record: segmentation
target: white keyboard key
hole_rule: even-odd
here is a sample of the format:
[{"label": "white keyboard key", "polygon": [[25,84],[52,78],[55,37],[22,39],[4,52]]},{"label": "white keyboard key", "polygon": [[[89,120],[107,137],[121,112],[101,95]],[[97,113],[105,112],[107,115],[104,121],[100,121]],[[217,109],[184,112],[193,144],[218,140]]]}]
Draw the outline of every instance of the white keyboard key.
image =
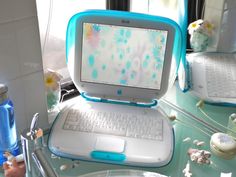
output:
[{"label": "white keyboard key", "polygon": [[219,54],[210,56],[204,58],[205,60],[205,64],[207,83],[208,96],[211,97],[232,98],[236,98],[236,69],[236,59],[231,55],[222,54]]},{"label": "white keyboard key", "polygon": [[79,110],[73,110],[73,109],[68,112],[63,128],[67,130],[86,132],[91,132],[105,134],[109,134],[119,136],[130,137],[134,138],[145,139],[162,140],[163,132],[163,120],[156,117],[152,117],[145,115],[128,114],[126,113],[124,114],[112,112],[102,112],[94,111],[86,112]]}]

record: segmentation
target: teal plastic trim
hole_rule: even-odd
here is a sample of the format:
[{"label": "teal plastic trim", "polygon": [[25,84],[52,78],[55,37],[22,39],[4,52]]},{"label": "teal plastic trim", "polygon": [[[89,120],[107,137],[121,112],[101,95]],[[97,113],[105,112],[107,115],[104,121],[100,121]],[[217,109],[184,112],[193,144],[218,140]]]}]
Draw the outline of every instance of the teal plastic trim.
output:
[{"label": "teal plastic trim", "polygon": [[66,36],[66,61],[68,64],[68,51],[75,45],[76,25],[77,20],[85,16],[114,16],[120,18],[128,17],[128,18],[132,20],[132,19],[137,20],[137,19],[142,20],[146,20],[156,22],[160,22],[168,24],[172,26],[175,30],[175,38],[173,56],[175,58],[177,67],[177,69],[181,59],[181,56],[184,55],[180,53],[186,49],[186,46],[184,50],[183,47],[184,41],[182,36],[183,34],[178,24],[174,21],[168,18],[164,17],[149,15],[137,13],[120,11],[108,10],[90,10],[76,14],[75,15],[71,17],[68,24]]},{"label": "teal plastic trim", "polygon": [[68,57],[69,59],[68,53],[69,55],[69,49],[70,49],[75,47],[75,43],[76,27],[76,20],[77,20],[76,16],[73,16],[69,21],[67,28],[66,35],[66,63],[68,63]]},{"label": "teal plastic trim", "polygon": [[126,157],[125,155],[120,153],[116,153],[101,151],[92,151],[91,154],[90,154],[93,159],[103,160],[114,161],[122,162],[125,161]]},{"label": "teal plastic trim", "polygon": [[185,86],[186,87],[182,88],[182,92],[185,93],[191,89],[192,87],[192,81],[191,74],[192,76],[190,68],[189,63],[186,59],[186,56],[184,59],[182,58],[183,67],[184,67],[186,79],[185,82]]},{"label": "teal plastic trim", "polygon": [[156,100],[154,100],[150,103],[143,103],[129,102],[114,100],[106,99],[91,97],[87,96],[86,93],[82,92],[84,93],[81,93],[81,96],[88,101],[97,102],[107,103],[116,104],[125,105],[134,106],[143,107],[147,107],[149,108],[157,105],[158,103],[158,101]]},{"label": "teal plastic trim", "polygon": [[220,106],[231,107],[236,107],[236,103],[232,103],[222,102],[213,102],[205,101],[204,99],[204,103],[207,104],[216,106]]},{"label": "teal plastic trim", "polygon": [[182,88],[180,89],[184,92],[187,92],[191,87],[191,79],[188,62],[187,63],[186,57],[186,53],[187,39],[187,35],[188,19],[187,20],[188,14],[188,0],[184,0],[180,3],[183,3],[182,16],[181,16],[179,24],[181,28],[182,36],[183,40],[182,45],[181,57],[181,61],[180,61],[183,66],[183,67],[185,71],[185,83],[184,88]]},{"label": "teal plastic trim", "polygon": [[179,26],[180,24],[182,36],[183,39],[182,44],[181,58],[181,62],[182,61],[185,67],[186,67],[187,63],[186,65],[186,53],[187,33],[188,20],[187,19],[188,15],[187,17],[188,11],[188,0],[184,0],[183,3],[184,3],[183,8],[183,13]]}]

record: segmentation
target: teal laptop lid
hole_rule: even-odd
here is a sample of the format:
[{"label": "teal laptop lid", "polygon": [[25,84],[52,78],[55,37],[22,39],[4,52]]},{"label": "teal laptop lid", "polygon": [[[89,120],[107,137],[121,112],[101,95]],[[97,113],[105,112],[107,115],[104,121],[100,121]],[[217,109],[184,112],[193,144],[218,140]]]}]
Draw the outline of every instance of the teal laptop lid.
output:
[{"label": "teal laptop lid", "polygon": [[100,98],[120,100],[136,102],[150,102],[154,99],[159,99],[165,94],[168,88],[172,61],[175,60],[176,66],[173,68],[177,69],[180,62],[183,43],[181,30],[178,24],[172,20],[164,17],[127,12],[100,10],[92,10],[76,14],[70,19],[68,26],[66,40],[66,57],[69,71],[73,81],[80,92],[84,92],[88,95]]}]

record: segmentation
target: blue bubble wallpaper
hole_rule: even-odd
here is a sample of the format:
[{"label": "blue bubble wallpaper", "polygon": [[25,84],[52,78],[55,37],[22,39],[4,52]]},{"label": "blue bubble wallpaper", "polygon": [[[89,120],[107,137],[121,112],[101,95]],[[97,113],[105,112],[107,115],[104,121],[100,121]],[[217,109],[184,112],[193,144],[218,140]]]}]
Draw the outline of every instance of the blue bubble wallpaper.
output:
[{"label": "blue bubble wallpaper", "polygon": [[128,27],[109,25],[87,23],[83,23],[82,60],[81,78],[83,81],[107,84],[154,89],[160,89],[165,52],[168,32],[163,30],[158,30]]}]

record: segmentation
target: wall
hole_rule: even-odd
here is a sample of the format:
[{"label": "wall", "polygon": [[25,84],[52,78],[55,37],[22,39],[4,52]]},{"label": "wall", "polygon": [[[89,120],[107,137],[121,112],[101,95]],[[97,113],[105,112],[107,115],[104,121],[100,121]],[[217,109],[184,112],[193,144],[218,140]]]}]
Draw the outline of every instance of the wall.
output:
[{"label": "wall", "polygon": [[211,38],[212,38],[211,44],[208,46],[208,50],[210,51],[225,52],[231,53],[236,51],[236,32],[235,34],[236,28],[235,20],[236,12],[236,1],[234,0],[218,0],[216,4],[214,0],[206,0],[204,19],[209,21],[213,23],[214,25],[214,31]]},{"label": "wall", "polygon": [[39,126],[44,128],[48,127],[48,120],[45,94],[43,78],[43,70],[38,25],[36,9],[36,4],[34,0],[0,0],[0,7],[0,82],[8,84],[9,90],[9,95],[13,101],[15,106],[15,117],[18,134],[24,129],[30,126],[31,119],[35,112],[39,112]]}]

